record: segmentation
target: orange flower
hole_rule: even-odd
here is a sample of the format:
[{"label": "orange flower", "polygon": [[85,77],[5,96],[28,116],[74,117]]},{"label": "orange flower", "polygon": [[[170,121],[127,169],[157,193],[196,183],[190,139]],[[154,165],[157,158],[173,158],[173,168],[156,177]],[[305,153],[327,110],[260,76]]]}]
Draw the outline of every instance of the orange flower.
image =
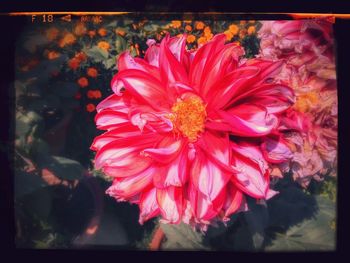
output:
[{"label": "orange flower", "polygon": [[183,21],[187,24],[189,24],[193,21],[191,20],[185,20]]},{"label": "orange flower", "polygon": [[80,78],[79,78],[77,82],[79,86],[83,88],[87,87],[89,83],[87,78],[86,77],[82,77]]},{"label": "orange flower", "polygon": [[55,51],[49,51],[47,54],[47,58],[50,60],[56,59],[56,58],[60,57],[60,53],[59,53]]},{"label": "orange flower", "polygon": [[197,24],[195,26],[197,30],[202,30],[205,26],[206,25],[202,22],[200,21],[195,23]]},{"label": "orange flower", "polygon": [[49,41],[53,41],[54,40],[58,37],[59,31],[57,28],[53,27],[51,28],[49,28],[46,32],[46,37]]},{"label": "orange flower", "polygon": [[125,36],[126,34],[127,33],[123,30],[118,28],[115,30],[115,33],[121,36]]},{"label": "orange flower", "polygon": [[197,41],[198,45],[201,45],[207,42],[206,38],[204,37],[200,37],[200,39],[199,37]]},{"label": "orange flower", "polygon": [[91,67],[87,69],[87,74],[89,77],[96,78],[98,73],[96,69]]},{"label": "orange flower", "polygon": [[196,39],[197,38],[193,35],[191,34],[187,36],[187,43],[193,43]]},{"label": "orange flower", "polygon": [[90,103],[86,105],[86,110],[91,113],[91,112],[95,111],[95,105],[91,103]]},{"label": "orange flower", "polygon": [[239,29],[239,27],[237,25],[233,24],[230,25],[228,30],[234,35],[236,35],[238,33]]},{"label": "orange flower", "polygon": [[247,22],[248,21],[242,20],[240,21],[240,25],[245,25]]},{"label": "orange flower", "polygon": [[88,33],[88,35],[91,37],[89,38],[93,38],[96,34],[96,30],[90,30]]},{"label": "orange flower", "polygon": [[107,30],[105,28],[101,28],[98,30],[98,34],[102,37],[103,37],[107,35]]},{"label": "orange flower", "polygon": [[171,22],[171,26],[174,28],[180,28],[181,26],[181,21],[175,20]]},{"label": "orange flower", "polygon": [[206,26],[204,29],[204,34],[205,36],[211,34],[211,30],[209,26]]},{"label": "orange flower", "polygon": [[246,29],[242,29],[241,31],[240,29],[239,36],[241,39],[245,37],[247,34],[247,30]]},{"label": "orange flower", "polygon": [[71,33],[66,33],[63,38],[59,41],[59,46],[62,48],[67,45],[71,45],[72,44],[76,41],[76,37]]},{"label": "orange flower", "polygon": [[248,22],[253,24],[254,22],[255,24],[255,20],[249,20]]},{"label": "orange flower", "polygon": [[248,31],[247,29],[248,35],[252,35],[253,34],[256,32],[255,26],[249,26]]},{"label": "orange flower", "polygon": [[74,31],[75,35],[80,36],[84,35],[85,33],[86,35],[87,29],[83,23],[79,23],[75,26]]},{"label": "orange flower", "polygon": [[96,99],[100,99],[102,96],[102,94],[100,90],[96,90],[95,93],[95,97]]},{"label": "orange flower", "polygon": [[89,90],[87,93],[87,97],[90,99],[100,99],[102,97],[102,93],[98,90]]},{"label": "orange flower", "polygon": [[76,70],[80,65],[80,60],[74,57],[75,58],[73,58],[68,61],[68,65],[71,69]]},{"label": "orange flower", "polygon": [[76,53],[75,58],[79,60],[81,63],[81,61],[85,61],[87,58],[86,54],[83,52],[78,52],[80,53]]},{"label": "orange flower", "polygon": [[98,47],[107,51],[109,50],[110,46],[111,45],[107,42],[105,41],[101,41],[98,43]]},{"label": "orange flower", "polygon": [[186,25],[185,28],[186,31],[192,31],[192,27],[190,25]]},{"label": "orange flower", "polygon": [[226,35],[226,40],[229,41],[233,38],[234,35],[233,35],[231,31],[227,30],[223,33]]}]

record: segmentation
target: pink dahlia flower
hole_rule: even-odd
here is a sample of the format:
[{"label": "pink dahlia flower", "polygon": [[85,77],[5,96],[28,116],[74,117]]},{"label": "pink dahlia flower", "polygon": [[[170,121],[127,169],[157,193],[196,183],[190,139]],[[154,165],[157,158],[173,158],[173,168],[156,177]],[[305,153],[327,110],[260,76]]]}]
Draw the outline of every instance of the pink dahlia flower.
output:
[{"label": "pink dahlia flower", "polygon": [[279,130],[283,138],[293,153],[292,157],[289,161],[278,166],[279,170],[275,169],[271,175],[279,177],[281,172],[291,172],[294,179],[302,186],[306,188],[312,179],[319,181],[323,179],[325,175],[335,176],[337,161],[337,119],[334,115],[328,114],[322,114],[317,119],[309,113],[306,114],[297,112],[290,108],[281,119]]},{"label": "pink dahlia flower", "polygon": [[332,31],[332,23],[325,20],[296,20],[292,21],[264,21],[262,26],[258,33],[259,38],[261,38],[260,47],[261,52],[259,56],[263,58],[273,60],[284,59],[288,61],[288,64],[298,67],[304,65],[308,65],[308,68],[311,72],[317,70],[321,76],[323,75],[335,77],[334,70],[333,42]]},{"label": "pink dahlia flower", "polygon": [[176,224],[182,221],[192,225],[200,225],[203,229],[215,219],[226,221],[230,215],[245,207],[244,194],[257,199],[267,199],[274,195],[274,191],[269,189],[268,162],[280,163],[291,157],[290,152],[283,141],[274,132],[279,123],[279,115],[294,103],[294,92],[285,85],[273,84],[271,80],[280,67],[282,63],[259,60],[251,60],[239,66],[239,58],[244,53],[242,48],[234,44],[225,44],[225,34],[219,34],[192,54],[185,49],[186,37],[177,38],[166,36],[159,45],[153,41],[148,41],[149,46],[144,59],[131,57],[128,52],[122,53],[118,60],[118,72],[111,81],[111,86],[114,93],[97,106],[96,124],[97,128],[108,131],[94,139],[91,149],[97,151],[94,166],[115,179],[112,185],[106,192],[120,201],[128,201],[139,205],[140,211],[139,223],[160,215],[163,222]]}]

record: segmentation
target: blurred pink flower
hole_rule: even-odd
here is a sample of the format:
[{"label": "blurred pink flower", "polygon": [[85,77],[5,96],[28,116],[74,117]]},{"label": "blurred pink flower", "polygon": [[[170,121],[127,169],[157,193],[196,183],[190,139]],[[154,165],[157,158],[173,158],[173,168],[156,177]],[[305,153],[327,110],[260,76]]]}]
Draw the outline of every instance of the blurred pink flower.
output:
[{"label": "blurred pink flower", "polygon": [[[316,69],[319,75],[328,78],[335,78],[335,70],[333,50],[332,23],[325,20],[295,20],[293,21],[266,21],[262,22],[262,26],[258,33],[259,38],[261,38],[260,47],[260,57],[272,60],[285,59],[287,63],[297,67],[304,65],[307,65],[308,70],[315,72]],[[322,71],[318,70],[322,68]]]},{"label": "blurred pink flower", "polygon": [[[336,171],[337,143],[336,119],[329,115],[322,115],[326,118],[321,120],[321,125],[316,121],[315,123],[313,115],[299,113],[292,109],[290,109],[281,120],[279,129],[286,143],[293,152],[292,158],[289,161],[289,166],[284,163],[279,167],[282,172],[286,172],[291,171],[294,179],[304,187],[307,187],[312,179],[318,180],[322,180],[325,175],[335,176]],[[278,176],[279,174],[276,170],[274,176]]]},{"label": "blurred pink flower", "polygon": [[275,133],[279,120],[280,113],[288,109],[294,102],[294,92],[286,85],[270,83],[271,78],[280,70],[281,63],[255,59],[239,64],[239,57],[244,54],[243,49],[235,44],[225,44],[226,35],[220,34],[191,54],[185,48],[186,36],[170,38],[168,34],[160,44],[147,40],[149,46],[144,59],[131,57],[128,52],[121,54],[118,61],[118,72],[110,82],[114,93],[97,106],[96,124],[97,128],[108,131],[94,139],[91,149],[97,151],[95,159],[95,167],[114,178],[113,184],[106,192],[120,201],[128,201],[139,205],[140,211],[139,223],[161,214],[163,222],[176,224],[182,222],[193,225],[198,225],[204,230],[215,219],[227,221],[230,215],[242,209],[246,209],[244,194],[260,199],[267,199],[277,193],[269,189],[269,163],[281,163],[292,156],[282,137]]}]

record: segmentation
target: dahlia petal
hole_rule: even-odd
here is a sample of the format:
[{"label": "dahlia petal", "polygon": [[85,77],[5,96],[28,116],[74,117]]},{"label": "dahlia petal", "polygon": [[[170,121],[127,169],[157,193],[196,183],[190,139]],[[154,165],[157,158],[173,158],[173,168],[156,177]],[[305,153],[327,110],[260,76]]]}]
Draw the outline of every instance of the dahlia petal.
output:
[{"label": "dahlia petal", "polygon": [[225,214],[224,216],[224,220],[234,213],[237,212],[240,207],[241,207],[243,195],[241,191],[231,182],[229,182],[227,186],[227,195],[223,209]]},{"label": "dahlia petal", "polygon": [[159,137],[153,134],[142,134],[144,135],[125,138],[117,138],[113,141],[103,146],[97,153],[95,157],[95,168],[99,169],[106,165],[109,166],[136,165],[133,163],[133,159],[129,158],[128,159],[129,155],[133,153],[138,154],[144,149],[149,147],[158,141]]},{"label": "dahlia petal", "polygon": [[265,87],[255,91],[250,98],[250,103],[264,106],[269,113],[279,113],[286,110],[293,105],[295,101],[295,97],[294,92],[291,88],[283,85],[265,85]]},{"label": "dahlia petal", "polygon": [[175,224],[179,223],[181,220],[182,215],[183,211],[183,205],[182,188],[180,187],[170,186],[164,189],[157,189],[156,198],[157,196],[157,202],[160,209],[161,214],[164,219],[163,222]]},{"label": "dahlia petal", "polygon": [[231,170],[229,167],[230,165],[230,158],[231,152],[228,146],[229,144],[229,137],[227,133],[209,132],[209,131],[203,133],[197,143],[199,145],[209,158],[212,158],[212,160],[222,167],[226,169]]},{"label": "dahlia petal", "polygon": [[205,221],[208,222],[215,217],[216,217],[222,208],[224,204],[226,195],[226,190],[225,188],[221,191],[216,199],[211,202],[212,201],[209,201],[208,197],[203,194],[199,191],[198,191],[194,185],[194,184],[190,183],[188,187],[188,193],[187,195],[189,199],[192,210],[193,215],[195,218],[197,222],[201,222]]},{"label": "dahlia petal", "polygon": [[[178,81],[184,83],[184,84],[188,84],[188,79],[186,70],[183,66],[175,56],[170,50],[167,44],[169,36],[167,35],[163,40],[161,43],[160,47],[160,51],[159,64],[160,72],[163,82],[169,84],[169,83],[173,83]],[[179,52],[176,53],[180,60],[181,52],[180,50]],[[180,47],[184,49],[184,44],[183,47]]]},{"label": "dahlia petal", "polygon": [[120,125],[116,128],[108,131],[94,138],[93,142],[90,148],[92,150],[97,151],[110,142],[114,141],[117,138],[127,138],[131,136],[136,136],[141,135],[140,131],[135,126],[130,124],[131,123],[126,123],[122,125]]},{"label": "dahlia petal", "polygon": [[181,36],[183,37],[173,37],[166,39],[167,40],[167,45],[169,48],[169,49],[176,59],[182,64],[183,62],[184,57],[187,52],[185,48],[186,48],[186,35]]},{"label": "dahlia petal", "polygon": [[142,151],[156,161],[162,163],[168,163],[172,161],[177,156],[181,149],[183,144],[181,140],[177,140],[172,137],[168,136],[167,136],[163,138],[163,140],[156,147],[152,148],[147,148]]},{"label": "dahlia petal", "polygon": [[275,62],[267,60],[257,59],[252,59],[247,61],[246,65],[251,66],[255,66],[259,68],[260,70],[259,79],[260,80],[256,82],[254,86],[258,86],[266,82],[268,79],[273,78],[280,72],[284,63],[282,60],[275,61]]},{"label": "dahlia petal", "polygon": [[204,69],[207,63],[213,55],[215,55],[217,51],[223,47],[225,42],[226,38],[225,34],[221,34],[214,36],[214,38],[205,45],[204,45],[198,49],[193,59],[190,69],[189,74],[189,78],[191,85],[194,89],[199,91],[202,75],[204,71]]},{"label": "dahlia petal", "polygon": [[163,166],[159,173],[155,174],[153,179],[154,185],[158,188],[165,188],[169,186],[184,186],[187,181],[188,177],[188,162],[187,151],[188,151],[185,147],[181,152],[177,153],[177,155],[174,160],[167,164],[168,165]]},{"label": "dahlia petal", "polygon": [[143,106],[137,106],[130,108],[129,114],[131,122],[136,126],[142,131],[143,131],[144,127],[148,128],[151,131],[158,133],[167,133],[173,130],[173,125],[169,119],[165,117],[168,113],[169,112],[155,112],[151,107],[142,105]]},{"label": "dahlia petal", "polygon": [[250,159],[253,162],[258,165],[259,168],[262,174],[264,174],[268,168],[269,166],[266,160],[265,159],[260,147],[256,144],[250,143],[235,143],[231,141],[230,144],[234,152],[238,153],[245,157]]},{"label": "dahlia petal", "polygon": [[219,194],[229,180],[231,175],[226,171],[222,169],[217,165],[208,159],[206,157],[203,152],[197,150],[196,156],[193,162],[190,173],[191,179],[196,188],[200,191],[206,196],[207,196],[209,201],[213,201]]},{"label": "dahlia petal", "polygon": [[160,213],[160,210],[157,202],[156,193],[157,193],[156,188],[153,188],[147,192],[143,192],[141,195],[139,205],[140,210],[139,221],[139,222],[142,226],[144,222],[156,216]]},{"label": "dahlia petal", "polygon": [[122,124],[127,124],[129,121],[127,114],[124,113],[106,109],[97,113],[95,117],[95,120],[97,128],[103,130],[108,130],[119,127]]},{"label": "dahlia petal", "polygon": [[279,193],[280,192],[270,189],[269,188],[266,194],[266,200],[269,200],[270,199]]},{"label": "dahlia petal", "polygon": [[242,191],[251,196],[255,198],[265,198],[267,192],[269,188],[268,180],[266,180],[265,175],[262,173],[257,164],[252,161],[234,150],[233,147],[233,164],[236,168],[242,170],[234,174],[231,179],[234,184]]},{"label": "dahlia petal", "polygon": [[258,137],[269,134],[278,124],[278,120],[276,116],[267,113],[267,112],[263,107],[255,105],[246,104],[242,104],[225,111],[218,111],[219,114],[227,124],[231,125],[231,133],[238,136],[251,137]]},{"label": "dahlia petal", "polygon": [[265,159],[272,163],[279,163],[284,162],[288,160],[293,157],[293,154],[284,140],[280,137],[273,136],[269,136],[264,139],[264,140],[263,144],[261,146]]},{"label": "dahlia petal", "polygon": [[145,60],[151,65],[157,67],[159,67],[159,57],[160,49],[159,44],[152,44],[146,51],[145,56]]},{"label": "dahlia petal", "polygon": [[153,162],[150,158],[145,158],[134,152],[134,153],[128,155],[129,164],[122,164],[104,165],[102,168],[103,173],[110,177],[119,177],[117,178],[132,176],[142,172],[151,166]]},{"label": "dahlia petal", "polygon": [[213,56],[211,58],[207,63],[202,74],[200,94],[205,98],[209,93],[214,84],[215,84],[225,76],[227,72],[227,69],[233,70],[237,67],[238,63],[238,57],[244,54],[243,48],[239,46],[235,43],[231,43],[226,45]]},{"label": "dahlia petal", "polygon": [[100,102],[96,107],[97,112],[99,112],[105,109],[115,110],[116,111],[123,113],[128,113],[129,109],[129,105],[128,101],[130,100],[129,96],[127,94],[123,94],[123,96],[119,96],[115,94],[112,94]]},{"label": "dahlia petal", "polygon": [[217,109],[223,108],[235,95],[240,93],[241,90],[246,90],[248,85],[252,85],[252,80],[259,74],[260,70],[258,67],[246,66],[248,67],[242,67],[235,70],[229,74],[225,76],[221,81],[220,79],[220,84],[214,89],[218,90],[212,96],[208,96],[207,100],[208,102],[208,109],[214,108]]},{"label": "dahlia petal", "polygon": [[145,102],[153,108],[157,110],[162,110],[170,108],[172,104],[169,100],[169,97],[165,91],[164,86],[161,82],[151,75],[145,72],[135,69],[129,69],[119,72],[112,80],[111,85],[114,92],[118,93],[119,91],[115,89],[122,87],[121,86],[120,82],[124,88],[139,100]]},{"label": "dahlia petal", "polygon": [[155,172],[156,168],[151,167],[134,176],[130,176],[123,178],[118,178],[114,179],[112,186],[109,187],[106,191],[107,194],[118,199],[122,198],[125,199],[129,198],[143,191],[147,186],[151,184],[153,175],[156,171]]},{"label": "dahlia petal", "polygon": [[129,51],[126,51],[121,54],[120,55],[118,61],[118,70],[120,71],[130,69],[135,69],[143,71],[148,73],[160,80],[160,77],[158,68],[150,64],[143,59],[139,58],[134,58],[131,56]]}]

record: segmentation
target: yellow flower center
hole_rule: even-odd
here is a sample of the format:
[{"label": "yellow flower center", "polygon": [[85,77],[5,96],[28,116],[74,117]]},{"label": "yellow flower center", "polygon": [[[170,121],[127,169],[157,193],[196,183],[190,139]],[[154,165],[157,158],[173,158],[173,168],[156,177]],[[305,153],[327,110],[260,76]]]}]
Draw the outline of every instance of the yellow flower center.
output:
[{"label": "yellow flower center", "polygon": [[168,117],[171,121],[173,125],[173,130],[175,133],[179,133],[188,138],[192,142],[196,141],[199,135],[204,129],[204,125],[207,115],[206,110],[206,106],[200,98],[196,97],[192,97],[177,101],[171,108],[172,113]]}]

